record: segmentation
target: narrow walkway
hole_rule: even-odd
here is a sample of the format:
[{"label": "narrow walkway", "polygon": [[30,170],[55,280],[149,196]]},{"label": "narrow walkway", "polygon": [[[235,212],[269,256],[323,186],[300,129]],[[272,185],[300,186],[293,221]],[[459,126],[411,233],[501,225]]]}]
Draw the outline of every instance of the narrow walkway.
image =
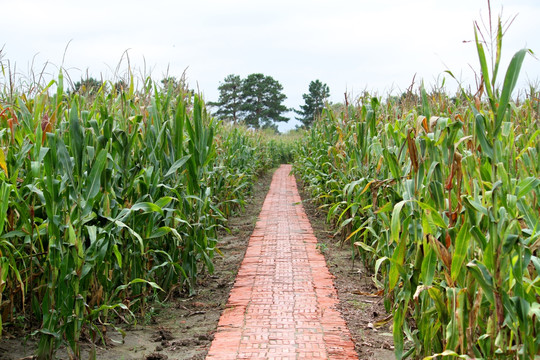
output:
[{"label": "narrow walkway", "polygon": [[337,294],[323,256],[316,247],[316,238],[303,208],[294,177],[290,175],[291,165],[283,165],[275,172],[270,188],[238,274],[227,305],[220,319],[216,335],[206,359],[358,359],[345,322],[335,307],[338,302]]}]

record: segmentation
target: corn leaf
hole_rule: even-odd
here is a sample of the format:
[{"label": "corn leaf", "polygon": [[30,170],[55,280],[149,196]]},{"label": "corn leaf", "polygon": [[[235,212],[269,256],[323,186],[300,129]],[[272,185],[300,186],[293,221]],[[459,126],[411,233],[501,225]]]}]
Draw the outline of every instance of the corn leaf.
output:
[{"label": "corn leaf", "polygon": [[0,168],[3,169],[6,175],[7,178],[8,176],[8,171],[5,156],[4,152],[0,147]]},{"label": "corn leaf", "polygon": [[454,281],[458,278],[463,269],[462,265],[466,257],[469,246],[469,238],[470,240],[469,232],[469,228],[467,224],[463,224],[458,234],[456,239],[454,252],[452,261],[451,270],[451,276]]},{"label": "corn leaf", "polygon": [[107,156],[108,154],[106,149],[102,149],[99,153],[93,165],[89,175],[86,181],[87,181],[85,192],[85,196],[87,201],[94,198],[98,194],[100,189],[101,179],[101,175],[105,167],[107,160]]}]

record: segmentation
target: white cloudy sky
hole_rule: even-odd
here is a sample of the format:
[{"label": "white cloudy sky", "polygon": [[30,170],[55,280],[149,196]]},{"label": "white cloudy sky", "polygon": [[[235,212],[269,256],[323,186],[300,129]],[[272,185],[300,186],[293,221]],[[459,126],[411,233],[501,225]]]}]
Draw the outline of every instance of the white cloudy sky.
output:
[{"label": "white cloudy sky", "polygon": [[[55,74],[59,65],[65,67],[74,81],[87,73],[91,76],[112,78],[119,61],[121,72],[125,72],[127,65],[122,56],[127,49],[132,68],[140,73],[145,71],[156,80],[161,79],[168,69],[169,74],[178,78],[186,68],[189,85],[202,91],[207,100],[217,100],[219,83],[228,74],[246,75],[257,72],[272,76],[283,85],[287,106],[298,108],[311,80],[319,79],[329,85],[333,102],[342,101],[345,92],[353,96],[367,90],[383,95],[390,92],[399,93],[407,88],[416,73],[416,85],[422,78],[429,87],[441,82],[445,69],[449,69],[465,83],[474,84],[474,72],[478,67],[473,40],[473,20],[487,19],[487,0],[481,0],[323,0],[210,0],[188,1],[95,0],[91,1],[57,0],[1,0],[0,45],[4,62],[16,63],[18,72],[24,74],[31,68],[39,72],[45,62],[50,62],[47,72]],[[504,40],[503,52],[506,63],[517,50],[526,47],[540,53],[540,0],[492,0],[492,9],[495,14],[502,12],[504,20],[517,15]],[[540,79],[540,61],[529,56],[524,63],[521,83],[523,87]],[[455,88],[455,81],[447,79],[448,88]]]}]

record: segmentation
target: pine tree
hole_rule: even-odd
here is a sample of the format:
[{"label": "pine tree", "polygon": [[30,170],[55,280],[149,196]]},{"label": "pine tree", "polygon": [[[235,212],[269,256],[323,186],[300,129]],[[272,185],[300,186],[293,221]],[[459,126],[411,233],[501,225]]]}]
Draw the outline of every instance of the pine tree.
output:
[{"label": "pine tree", "polygon": [[219,107],[215,114],[219,118],[225,120],[231,120],[236,124],[239,120],[240,111],[242,104],[242,79],[237,75],[232,74],[227,76],[218,88],[219,92],[219,100],[216,102],[210,102],[209,105]]},{"label": "pine tree", "polygon": [[248,125],[257,128],[272,128],[276,129],[277,122],[287,122],[289,119],[281,115],[289,109],[282,104],[286,97],[282,92],[283,88],[281,84],[270,76],[266,76],[260,73],[250,74],[243,82],[242,87],[242,98],[243,100],[241,108],[243,115],[244,122]]},{"label": "pine tree", "polygon": [[294,110],[300,116],[297,120],[301,121],[304,127],[309,128],[315,119],[320,116],[325,105],[325,101],[326,101],[330,94],[329,87],[318,80],[310,81],[309,88],[309,93],[303,94],[303,98],[305,102],[305,105],[301,105],[300,108],[302,110]]}]

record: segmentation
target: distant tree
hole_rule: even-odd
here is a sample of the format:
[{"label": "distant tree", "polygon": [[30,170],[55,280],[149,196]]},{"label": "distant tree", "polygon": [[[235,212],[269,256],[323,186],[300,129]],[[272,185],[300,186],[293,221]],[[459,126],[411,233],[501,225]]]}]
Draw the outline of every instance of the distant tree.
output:
[{"label": "distant tree", "polygon": [[239,120],[240,112],[243,100],[242,95],[242,81],[239,75],[232,74],[227,76],[218,88],[219,92],[219,100],[216,102],[208,102],[209,105],[219,107],[215,114],[218,118],[231,120],[236,124]]},{"label": "distant tree", "polygon": [[300,106],[300,110],[295,110],[296,113],[301,116],[297,120],[301,121],[304,127],[309,128],[315,119],[320,116],[325,105],[325,101],[326,101],[330,94],[329,87],[318,80],[310,81],[309,88],[309,93],[302,95],[304,100],[305,104]]},{"label": "distant tree", "polygon": [[271,128],[276,129],[278,122],[287,122],[289,119],[281,115],[289,109],[282,104],[286,97],[282,92],[283,88],[281,84],[270,76],[266,76],[260,73],[256,73],[248,76],[242,83],[242,104],[241,108],[244,122],[248,125],[257,128]]},{"label": "distant tree", "polygon": [[421,104],[421,97],[416,93],[410,90],[406,90],[408,91],[402,93],[399,99],[399,104],[407,109],[409,109]]},{"label": "distant tree", "polygon": [[82,79],[74,84],[74,92],[76,93],[88,95],[89,94],[93,94],[97,93],[103,84],[104,83],[92,77],[87,77],[86,79]]},{"label": "distant tree", "polygon": [[162,79],[161,82],[162,85],[164,90],[169,91],[167,90],[172,89],[173,93],[177,93],[181,91],[185,93],[188,92],[186,80],[184,76],[183,76],[179,79],[173,76],[169,76]]},{"label": "distant tree", "polygon": [[121,79],[113,83],[112,90],[117,95],[118,95],[122,93],[130,91],[129,90],[129,85],[125,80]]}]

